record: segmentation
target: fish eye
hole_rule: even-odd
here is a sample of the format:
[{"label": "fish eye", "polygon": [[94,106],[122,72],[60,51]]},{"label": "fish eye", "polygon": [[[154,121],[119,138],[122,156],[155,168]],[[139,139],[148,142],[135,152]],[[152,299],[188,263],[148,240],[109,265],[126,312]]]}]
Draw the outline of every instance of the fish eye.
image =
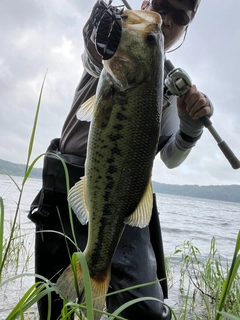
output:
[{"label": "fish eye", "polygon": [[146,38],[147,42],[151,43],[156,42],[156,34],[152,32],[148,33],[150,34],[147,34]]}]

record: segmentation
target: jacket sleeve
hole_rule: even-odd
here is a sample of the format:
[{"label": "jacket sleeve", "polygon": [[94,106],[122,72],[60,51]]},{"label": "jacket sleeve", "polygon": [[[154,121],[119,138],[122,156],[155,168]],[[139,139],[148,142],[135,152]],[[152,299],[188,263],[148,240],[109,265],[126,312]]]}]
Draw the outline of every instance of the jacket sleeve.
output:
[{"label": "jacket sleeve", "polygon": [[[169,99],[170,106],[164,110],[162,115],[161,136],[169,138],[164,145],[160,152],[160,156],[165,165],[169,168],[173,168],[177,167],[185,160],[196,143],[200,138],[202,134],[203,130],[203,123],[199,120],[194,120],[187,114],[180,116],[178,115],[176,103],[177,98],[173,96]],[[213,107],[210,102],[211,110],[211,115],[213,112]],[[186,139],[187,136],[191,139]]]},{"label": "jacket sleeve", "polygon": [[103,66],[101,62],[101,57],[98,53],[95,47],[95,34],[96,30],[93,26],[94,17],[95,17],[96,10],[100,5],[101,1],[96,1],[96,2],[91,12],[91,14],[85,25],[83,29],[84,49],[84,51],[81,57],[84,69],[92,76],[98,79],[102,70]]},{"label": "jacket sleeve", "polygon": [[85,49],[81,57],[82,59],[82,63],[85,70],[92,76],[96,78],[99,78],[101,72],[103,67],[101,63],[100,65],[99,62],[93,57],[88,49],[85,43]]}]

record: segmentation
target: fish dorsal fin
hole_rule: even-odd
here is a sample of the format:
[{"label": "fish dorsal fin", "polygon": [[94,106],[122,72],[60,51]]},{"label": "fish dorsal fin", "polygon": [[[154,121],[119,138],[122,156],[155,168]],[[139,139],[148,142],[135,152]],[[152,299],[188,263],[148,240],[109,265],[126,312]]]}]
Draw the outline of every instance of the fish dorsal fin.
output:
[{"label": "fish dorsal fin", "polygon": [[153,198],[152,185],[151,180],[150,180],[147,187],[145,192],[138,206],[132,215],[131,215],[125,219],[125,223],[131,226],[134,226],[142,228],[147,226],[149,223],[151,218],[153,203]]},{"label": "fish dorsal fin", "polygon": [[79,220],[83,225],[87,224],[87,223],[89,219],[89,214],[86,203],[85,198],[85,177],[82,177],[81,180],[76,183],[70,190],[68,196],[68,201],[77,217]]},{"label": "fish dorsal fin", "polygon": [[96,95],[93,96],[83,103],[79,109],[76,114],[77,119],[82,120],[80,121],[85,121],[90,122],[92,119],[94,108],[94,107],[96,100]]}]

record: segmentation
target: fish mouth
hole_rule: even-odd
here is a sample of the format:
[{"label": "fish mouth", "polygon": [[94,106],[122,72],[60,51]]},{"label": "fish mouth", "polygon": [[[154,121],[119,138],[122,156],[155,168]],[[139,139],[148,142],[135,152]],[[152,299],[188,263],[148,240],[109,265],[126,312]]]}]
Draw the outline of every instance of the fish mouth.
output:
[{"label": "fish mouth", "polygon": [[116,58],[120,61],[123,62],[127,62],[128,63],[132,61],[134,61],[128,57],[129,56],[123,55],[121,54],[123,53],[120,53],[116,52],[115,57]]},{"label": "fish mouth", "polygon": [[[133,63],[133,60],[127,56],[126,55],[122,55],[122,53],[116,52],[114,56],[114,62],[115,60],[114,66],[114,70],[110,60],[106,60],[103,62],[104,66],[104,68],[108,71],[109,75],[113,78],[115,83],[119,89],[120,90],[124,90],[128,88],[130,83],[126,82],[126,68],[123,67],[124,65],[127,66],[132,63]],[[117,59],[117,64],[116,62]]]},{"label": "fish mouth", "polygon": [[[102,61],[105,69],[114,81],[120,91],[132,87],[132,83],[136,84],[136,77],[132,75],[137,71],[132,72],[133,68],[137,69],[142,62],[141,57],[145,54],[142,46],[148,45],[151,46],[158,40],[162,41],[164,37],[161,30],[162,22],[161,16],[156,12],[140,10],[124,10],[122,14],[122,28],[123,30],[121,39],[118,50],[115,52],[114,56],[107,60]],[[138,42],[141,42],[141,52],[134,54],[134,49],[130,47],[134,44],[139,45]],[[131,45],[129,43],[124,36],[124,30],[128,30],[130,37],[132,41]],[[141,77],[145,76],[145,72],[141,72]],[[141,83],[140,77],[137,77]]]},{"label": "fish mouth", "polygon": [[122,24],[124,28],[126,27],[130,24],[133,29],[134,24],[138,30],[144,32],[145,26],[146,28],[146,23],[149,25],[161,26],[162,24],[162,19],[160,15],[156,12],[152,11],[138,10],[129,10],[127,9],[123,11],[122,18]]},{"label": "fish mouth", "polygon": [[[117,51],[114,55],[114,58],[113,59],[105,60],[104,59],[103,64],[105,68],[108,72],[112,73],[111,69],[113,69],[109,66],[112,64],[112,61],[115,61],[117,60],[118,62],[125,63],[129,64],[133,60],[128,57],[127,55],[123,55],[121,51],[121,53]],[[117,65],[116,62],[114,62],[115,66]]]}]

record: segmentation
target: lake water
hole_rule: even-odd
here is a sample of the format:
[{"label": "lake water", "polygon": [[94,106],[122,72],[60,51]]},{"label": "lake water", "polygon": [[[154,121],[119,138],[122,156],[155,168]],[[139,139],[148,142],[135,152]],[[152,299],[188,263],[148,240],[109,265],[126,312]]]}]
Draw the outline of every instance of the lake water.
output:
[{"label": "lake water", "polygon": [[[216,239],[216,243],[223,260],[227,259],[231,261],[235,246],[236,240],[240,225],[240,203],[223,202],[201,199],[157,194],[157,201],[160,214],[165,253],[170,262],[170,265],[178,272],[180,256],[172,256],[176,246],[181,245],[186,240],[192,240],[192,244],[196,246],[201,252],[201,258],[206,258],[209,252],[210,244],[213,235]],[[2,281],[8,279],[17,274],[26,273],[34,273],[34,260],[33,256],[34,248],[34,224],[28,220],[27,215],[31,202],[41,187],[41,180],[37,179],[29,179],[26,184],[23,195],[20,208],[20,213],[17,220],[17,225],[22,227],[16,231],[17,236],[16,243],[22,242],[19,249],[20,255],[15,252],[11,252],[8,268],[4,269]],[[34,276],[28,276],[12,281],[0,288],[0,320],[5,319],[24,293],[34,282]],[[9,233],[10,225],[14,218],[19,193],[17,188],[10,178],[0,174],[0,196],[4,199],[5,213],[5,239]],[[173,287],[169,292],[169,300],[166,302],[174,308],[179,297],[178,287]],[[30,316],[25,319],[31,319],[31,313],[36,313],[36,306],[29,311]],[[21,187],[22,178],[18,177],[13,177]],[[19,255],[18,267],[16,271],[16,260]]]}]

